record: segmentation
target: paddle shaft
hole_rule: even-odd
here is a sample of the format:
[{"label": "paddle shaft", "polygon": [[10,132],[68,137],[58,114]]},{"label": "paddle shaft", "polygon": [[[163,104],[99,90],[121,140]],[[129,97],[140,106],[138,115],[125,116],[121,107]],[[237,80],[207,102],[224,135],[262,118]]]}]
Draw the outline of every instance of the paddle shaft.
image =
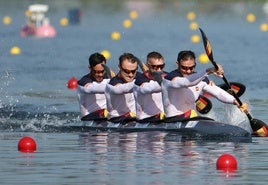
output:
[{"label": "paddle shaft", "polygon": [[106,72],[108,78],[110,79],[114,77],[115,76],[114,72],[107,66],[108,65],[102,64],[103,67],[105,72]]},{"label": "paddle shaft", "polygon": [[[232,91],[232,94],[235,98],[241,107],[242,103],[238,96],[237,95],[237,94]],[[222,78],[225,83],[229,89],[232,89],[230,84],[227,80],[223,74]],[[215,68],[218,70],[218,67],[216,63],[213,59],[213,57],[211,61]]]},{"label": "paddle shaft", "polygon": [[[214,59],[212,51],[212,49],[208,40],[205,34],[201,28],[199,28],[200,31],[202,35],[204,45],[206,53],[209,59],[216,69],[218,70],[218,66]],[[240,106],[242,106],[243,103],[242,102],[238,96],[234,91],[232,91],[231,90],[232,94]],[[226,79],[224,75],[222,75],[222,78],[225,83],[229,89],[232,89],[230,84],[227,79]],[[253,118],[249,112],[248,112],[246,113],[245,113],[250,121],[254,120],[253,119]]]},{"label": "paddle shaft", "polygon": [[[239,104],[241,107],[243,103],[242,102],[239,97],[238,97],[236,93],[235,94],[233,90],[232,92],[231,90],[232,94]],[[224,75],[223,74],[222,78],[225,83],[230,90],[231,88],[230,83],[228,82]],[[211,61],[215,68],[218,69],[218,67],[216,63],[213,59],[213,57]],[[253,118],[250,113],[246,113],[247,116],[249,120],[252,120]]]}]

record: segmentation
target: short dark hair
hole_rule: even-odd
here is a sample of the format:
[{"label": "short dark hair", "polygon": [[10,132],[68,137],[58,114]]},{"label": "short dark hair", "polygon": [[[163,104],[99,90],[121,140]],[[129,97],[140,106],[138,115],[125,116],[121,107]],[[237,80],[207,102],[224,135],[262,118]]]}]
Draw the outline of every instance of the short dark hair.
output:
[{"label": "short dark hair", "polygon": [[99,53],[94,53],[90,55],[89,60],[89,64],[91,68],[97,66],[95,65],[99,64],[103,62],[106,63],[106,58],[104,57],[105,56]]},{"label": "short dark hair", "polygon": [[123,53],[119,58],[119,66],[121,67],[122,66],[122,62],[127,59],[128,60],[132,63],[136,63],[139,61],[137,59],[133,54],[129,53]]},{"label": "short dark hair", "polygon": [[160,59],[164,59],[162,55],[158,52],[154,51],[153,51],[147,54],[147,61],[149,58]]},{"label": "short dark hair", "polygon": [[195,58],[195,53],[193,51],[189,50],[182,50],[184,51],[180,51],[178,54],[177,61],[180,62],[182,60],[186,60],[190,58],[193,58],[195,61],[196,56]]}]

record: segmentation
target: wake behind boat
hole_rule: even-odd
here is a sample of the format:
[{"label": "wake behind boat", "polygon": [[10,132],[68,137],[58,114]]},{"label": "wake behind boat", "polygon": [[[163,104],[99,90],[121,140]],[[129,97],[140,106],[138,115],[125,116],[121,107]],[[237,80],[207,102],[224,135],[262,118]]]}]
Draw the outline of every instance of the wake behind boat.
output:
[{"label": "wake behind boat", "polygon": [[74,132],[88,132],[92,131],[105,132],[147,132],[158,131],[172,133],[180,135],[190,139],[221,141],[247,142],[251,142],[252,138],[251,133],[237,126],[215,121],[208,118],[202,117],[196,117],[196,118],[180,122],[160,123],[140,123],[136,122],[120,123],[113,123],[106,121],[83,121],[83,125],[72,125],[61,127],[61,129],[70,130]]}]

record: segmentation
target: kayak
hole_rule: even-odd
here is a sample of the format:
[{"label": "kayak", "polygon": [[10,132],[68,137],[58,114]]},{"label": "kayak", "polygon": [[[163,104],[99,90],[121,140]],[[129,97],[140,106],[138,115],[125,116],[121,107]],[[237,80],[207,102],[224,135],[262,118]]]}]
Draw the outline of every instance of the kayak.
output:
[{"label": "kayak", "polygon": [[[82,125],[71,125],[65,126],[65,130],[71,130],[75,132],[88,132],[92,131],[103,132],[122,132],[126,133],[131,132],[149,132],[158,131],[171,133],[175,134],[180,135],[189,139],[224,141],[245,142],[251,142],[252,138],[251,133],[240,127],[212,120],[212,119],[201,117],[197,117],[197,118],[179,122],[161,123],[139,123],[134,121],[125,123],[112,123],[108,121],[82,121]],[[62,126],[60,130],[64,129]]]}]

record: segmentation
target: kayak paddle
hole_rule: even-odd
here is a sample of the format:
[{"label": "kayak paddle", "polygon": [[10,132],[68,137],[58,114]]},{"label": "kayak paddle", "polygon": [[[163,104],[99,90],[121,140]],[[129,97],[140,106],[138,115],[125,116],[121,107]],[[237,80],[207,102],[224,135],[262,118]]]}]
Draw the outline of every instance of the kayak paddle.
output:
[{"label": "kayak paddle", "polygon": [[230,90],[229,86],[224,83],[224,84],[217,85],[221,88],[226,91],[232,93],[233,91],[236,95],[237,94],[238,97],[241,97],[244,93],[246,89],[245,85],[241,83],[237,82],[229,82],[231,88]]},{"label": "kayak paddle", "polygon": [[[207,93],[205,91],[202,96],[201,94],[196,102],[196,108],[198,111],[199,112],[203,114],[207,114],[211,109],[212,108],[212,104],[210,100],[208,98],[212,97],[213,96]],[[218,86],[224,90],[228,92],[233,91],[237,94],[238,97],[241,97],[244,93],[246,89],[245,85],[241,84],[243,83],[235,82],[230,82],[231,88],[231,89],[228,88],[226,84],[221,84],[216,86]]]},{"label": "kayak paddle", "polygon": [[108,78],[110,79],[115,76],[115,75],[114,71],[107,66],[108,65],[102,64],[103,67],[105,72],[106,73]]},{"label": "kayak paddle", "polygon": [[212,108],[212,104],[210,100],[206,97],[202,95],[200,95],[198,99],[196,101],[196,109],[199,113],[203,114],[207,114],[211,109]]},{"label": "kayak paddle", "polygon": [[[262,121],[258,119],[253,118],[249,112],[248,112],[244,114],[246,114],[249,120],[250,124],[251,127],[253,131],[253,135],[263,137],[267,137],[268,135],[268,126]],[[209,41],[201,28],[199,28],[199,29],[201,33],[204,46],[206,53],[209,59],[212,63],[217,70],[218,68],[218,67],[213,57],[212,48]],[[232,90],[230,91],[235,98],[241,107],[242,103],[237,94]],[[223,74],[223,76],[222,78],[225,83],[227,88],[230,89],[232,89],[230,84],[227,80]]]},{"label": "kayak paddle", "polygon": [[[229,82],[229,83],[231,87],[231,89],[229,89],[227,85],[225,83],[223,84],[217,85],[217,86],[226,91],[230,93],[233,93],[230,91],[234,91],[237,95],[239,97],[241,97],[245,92],[246,88],[244,84],[237,82]],[[208,98],[212,97],[211,95],[205,92],[204,91],[203,95]]]}]

